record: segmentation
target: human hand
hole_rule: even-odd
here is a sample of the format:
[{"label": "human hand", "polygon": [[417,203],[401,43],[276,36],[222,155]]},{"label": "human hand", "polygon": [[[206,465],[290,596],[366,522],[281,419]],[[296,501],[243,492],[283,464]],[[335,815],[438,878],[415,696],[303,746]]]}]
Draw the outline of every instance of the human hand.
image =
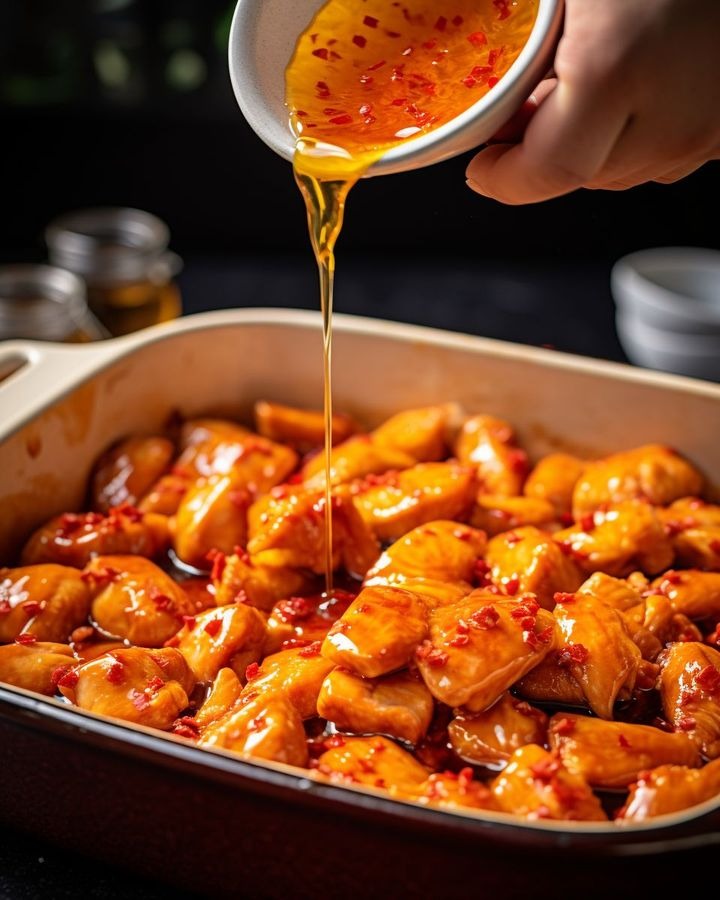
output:
[{"label": "human hand", "polygon": [[468,185],[476,192],[509,204],[527,204],[559,196],[580,188],[621,190],[650,181],[670,183],[685,177],[709,160],[720,158],[720,0],[566,0],[565,26],[554,64],[555,78],[543,80],[529,100],[521,117],[519,143],[507,143],[507,128],[498,137],[500,141],[482,150],[467,167]]}]

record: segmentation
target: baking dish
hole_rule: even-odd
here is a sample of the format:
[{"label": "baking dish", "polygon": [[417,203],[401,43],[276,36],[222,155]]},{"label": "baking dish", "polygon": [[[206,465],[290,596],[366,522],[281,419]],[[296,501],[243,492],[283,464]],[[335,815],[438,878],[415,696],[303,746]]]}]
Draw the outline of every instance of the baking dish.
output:
[{"label": "baking dish", "polygon": [[[5,686],[0,689],[0,733],[4,752],[0,775],[0,818],[5,822],[197,890],[264,896],[354,895],[372,893],[430,896],[447,891],[449,871],[455,884],[482,874],[486,893],[547,881],[549,890],[562,859],[564,891],[582,883],[588,857],[606,857],[594,870],[594,888],[638,869],[646,886],[665,885],[678,856],[720,841],[720,800],[642,825],[524,823],[488,813],[480,817],[423,808],[366,792],[319,783],[278,764],[251,764],[222,751],[208,752],[127,723],[114,722]],[[257,397],[317,407],[321,394],[320,321],[317,315],[293,311],[247,310],[204,314],[103,344],[75,347],[14,343],[0,348],[0,371],[11,372],[0,384],[0,555],[9,560],[32,528],[55,513],[80,506],[91,464],[102,449],[122,435],[161,428],[171,414],[213,413],[244,417]],[[399,408],[448,400],[512,420],[531,456],[559,449],[590,456],[650,441],[676,446],[701,467],[717,490],[720,468],[715,446],[720,429],[720,386],[540,350],[419,328],[337,316],[334,359],[336,405],[372,425]],[[525,853],[522,868],[507,861]]]}]

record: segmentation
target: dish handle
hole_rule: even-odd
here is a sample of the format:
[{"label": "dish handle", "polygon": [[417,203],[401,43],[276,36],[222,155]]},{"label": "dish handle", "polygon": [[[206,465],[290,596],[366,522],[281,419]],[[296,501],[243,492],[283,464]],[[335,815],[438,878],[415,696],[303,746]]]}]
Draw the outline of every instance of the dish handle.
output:
[{"label": "dish handle", "polygon": [[8,341],[0,343],[0,419],[3,423],[3,434],[9,435],[44,408],[83,380],[102,363],[110,362],[118,353],[114,341],[82,345],[70,345],[28,341]]}]

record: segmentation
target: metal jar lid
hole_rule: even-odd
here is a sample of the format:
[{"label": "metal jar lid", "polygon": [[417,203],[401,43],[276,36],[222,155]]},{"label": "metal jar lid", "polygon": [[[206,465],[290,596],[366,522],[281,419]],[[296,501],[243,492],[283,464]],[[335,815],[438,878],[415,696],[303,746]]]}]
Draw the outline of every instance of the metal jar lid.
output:
[{"label": "metal jar lid", "polygon": [[0,339],[33,339],[53,341],[63,341],[78,333],[83,333],[90,339],[99,339],[108,336],[88,311],[85,286],[82,280],[72,273],[56,267],[44,265],[11,265],[0,267]]},{"label": "metal jar lid", "polygon": [[167,251],[170,236],[168,226],[154,215],[141,210],[129,208],[101,207],[70,212],[53,221],[46,229],[45,236],[52,263],[82,276],[89,284],[112,283],[147,280],[162,281],[172,277],[180,268],[180,259]]}]

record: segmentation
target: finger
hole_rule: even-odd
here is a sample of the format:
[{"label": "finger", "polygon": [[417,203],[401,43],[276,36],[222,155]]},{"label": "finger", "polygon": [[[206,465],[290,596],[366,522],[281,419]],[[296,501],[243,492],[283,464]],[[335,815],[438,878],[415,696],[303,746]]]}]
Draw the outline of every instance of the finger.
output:
[{"label": "finger", "polygon": [[623,174],[622,178],[615,178],[610,175],[603,174],[585,187],[592,190],[623,190],[652,182],[663,184],[672,184],[690,175],[703,165],[703,161],[694,161],[681,164],[668,169],[660,165],[647,166],[635,171]]},{"label": "finger", "polygon": [[494,145],[484,150],[473,159],[467,169],[468,184],[477,192],[509,204],[533,203],[568,193],[591,181],[601,169],[630,118],[630,111],[622,97],[615,97],[599,89],[595,91],[567,85],[560,81],[540,106],[528,126],[522,143],[514,146]]},{"label": "finger", "polygon": [[544,80],[539,84],[520,109],[491,139],[487,144],[502,143],[516,143],[521,140],[531,120],[541,104],[555,87],[557,83],[557,78]]}]

